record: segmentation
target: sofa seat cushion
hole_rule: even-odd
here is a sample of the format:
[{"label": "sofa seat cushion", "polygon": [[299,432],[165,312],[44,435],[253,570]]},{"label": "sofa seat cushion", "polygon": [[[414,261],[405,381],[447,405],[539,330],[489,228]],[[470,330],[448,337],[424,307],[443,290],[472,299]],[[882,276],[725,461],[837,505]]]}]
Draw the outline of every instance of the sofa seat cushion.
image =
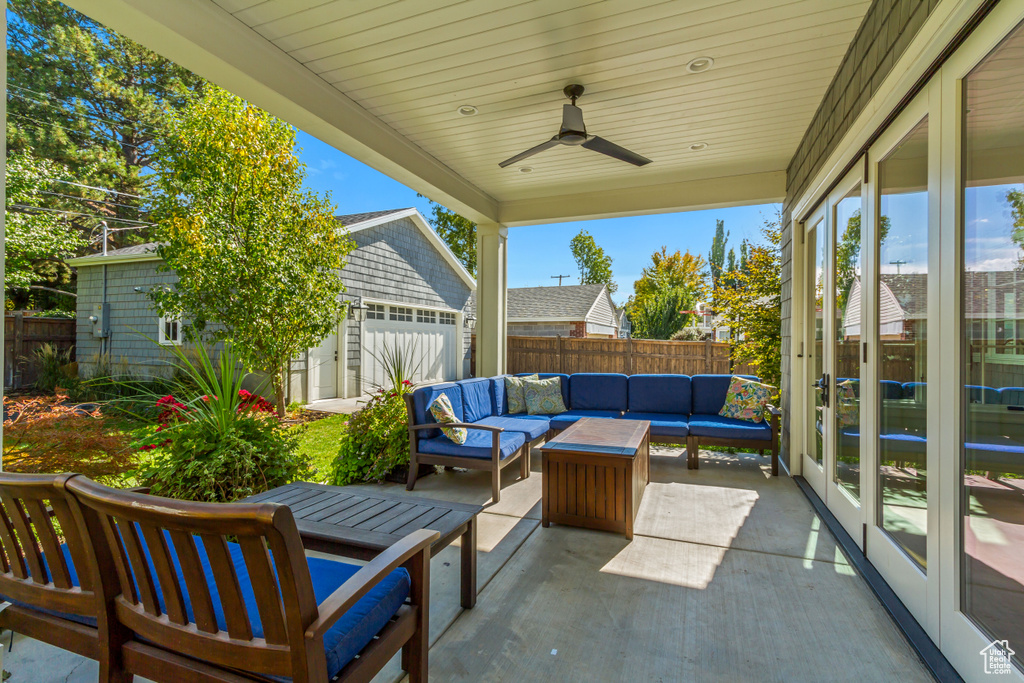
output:
[{"label": "sofa seat cushion", "polygon": [[527,420],[527,416],[493,416],[484,418],[475,422],[478,424],[499,427],[508,432],[519,432],[525,434],[527,440],[532,441],[545,434],[549,428],[549,421],[548,416],[534,415]]},{"label": "sofa seat cushion", "polygon": [[696,436],[726,439],[761,441],[771,442],[771,426],[765,422],[757,423],[731,418],[723,417],[716,414],[696,414],[689,417],[689,433]]},{"label": "sofa seat cushion", "polygon": [[[407,569],[400,568],[393,571],[375,586],[333,625],[323,636],[328,676],[334,677],[365,648],[399,610],[410,594],[411,582]],[[320,558],[306,557],[317,605],[321,603],[360,570],[361,566]],[[228,542],[227,547],[238,578],[240,587],[255,639],[264,637],[257,601],[240,545]],[[197,537],[195,543],[209,588],[216,619],[220,630],[226,630],[226,622],[213,573],[203,542]],[[168,533],[164,531],[167,547],[171,554],[180,585],[185,586],[175,548]],[[150,561],[151,574],[156,585],[159,605],[164,610],[165,604],[158,577]],[[96,619],[48,612],[90,625],[96,625]],[[75,586],[78,581],[66,546],[62,546]],[[185,591],[185,609],[190,620],[194,619],[192,605]],[[148,553],[148,549],[140,534],[144,552]]]},{"label": "sofa seat cushion", "polygon": [[611,410],[591,410],[573,409],[557,415],[550,416],[550,425],[552,429],[562,430],[584,417],[613,418],[617,418],[621,415],[621,411]]},{"label": "sofa seat cushion", "polygon": [[[492,432],[479,429],[468,429],[469,433],[465,444],[459,445],[442,436],[420,441],[418,447],[420,453],[484,459],[490,459],[492,446]],[[500,433],[499,458],[504,459],[513,455],[526,442],[525,433],[519,432],[506,431]]]},{"label": "sofa seat cushion", "polygon": [[660,436],[675,437],[686,437],[689,433],[689,416],[681,414],[636,412],[628,411],[622,415],[622,419],[645,420],[650,421],[650,437]]}]

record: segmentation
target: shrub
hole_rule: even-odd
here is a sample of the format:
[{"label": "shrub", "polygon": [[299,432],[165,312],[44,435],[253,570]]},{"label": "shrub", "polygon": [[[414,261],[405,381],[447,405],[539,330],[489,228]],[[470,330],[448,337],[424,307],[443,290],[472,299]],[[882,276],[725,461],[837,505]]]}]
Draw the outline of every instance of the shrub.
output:
[{"label": "shrub", "polygon": [[67,388],[69,384],[78,384],[77,377],[72,377],[69,370],[73,348],[62,349],[50,343],[43,343],[32,355],[38,371],[35,387],[39,391],[52,394],[58,387]]},{"label": "shrub", "polygon": [[347,430],[343,436],[332,474],[332,484],[343,485],[359,481],[381,481],[389,471],[409,464],[409,448],[404,395],[411,391],[412,383],[405,379],[395,390],[380,389],[367,403],[365,407],[350,417]]}]

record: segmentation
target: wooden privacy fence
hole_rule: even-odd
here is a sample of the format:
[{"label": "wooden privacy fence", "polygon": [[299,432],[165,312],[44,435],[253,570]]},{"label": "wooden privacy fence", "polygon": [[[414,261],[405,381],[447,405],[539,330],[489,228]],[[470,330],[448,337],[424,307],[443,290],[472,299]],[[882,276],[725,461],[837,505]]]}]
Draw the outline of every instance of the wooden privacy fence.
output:
[{"label": "wooden privacy fence", "polygon": [[37,317],[23,311],[15,311],[5,314],[4,339],[4,389],[19,389],[31,385],[36,381],[38,370],[34,361],[34,352],[44,344],[48,343],[62,350],[72,349],[71,360],[73,360],[76,335],[76,319]]},{"label": "wooden privacy fence", "polygon": [[[569,374],[587,372],[621,373],[629,375],[640,374],[728,374],[732,372],[747,374],[751,369],[742,367],[732,368],[729,345],[723,342],[699,341],[671,341],[623,339],[508,336],[507,341],[507,371],[512,374],[524,372],[563,373]],[[476,339],[474,335],[471,350],[471,372],[476,376]]]}]

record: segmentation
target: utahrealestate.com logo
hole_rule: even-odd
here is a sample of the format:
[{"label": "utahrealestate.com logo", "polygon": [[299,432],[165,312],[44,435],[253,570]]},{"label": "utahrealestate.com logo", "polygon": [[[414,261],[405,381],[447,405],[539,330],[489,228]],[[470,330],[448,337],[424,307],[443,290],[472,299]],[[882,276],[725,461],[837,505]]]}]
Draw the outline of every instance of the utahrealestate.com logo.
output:
[{"label": "utahrealestate.com logo", "polygon": [[985,674],[1010,674],[1012,671],[1011,657],[1016,653],[1009,647],[1008,641],[1004,639],[1002,640],[995,640],[985,647],[980,652],[984,660],[984,670]]}]

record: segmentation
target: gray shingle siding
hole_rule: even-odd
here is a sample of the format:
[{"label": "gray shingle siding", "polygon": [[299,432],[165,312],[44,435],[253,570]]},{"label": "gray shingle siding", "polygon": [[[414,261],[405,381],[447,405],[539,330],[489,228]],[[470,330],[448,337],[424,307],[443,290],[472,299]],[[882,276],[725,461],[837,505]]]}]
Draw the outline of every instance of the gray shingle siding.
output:
[{"label": "gray shingle siding", "polygon": [[787,169],[787,196],[783,206],[781,307],[783,324],[781,349],[782,355],[783,401],[782,456],[789,462],[791,374],[790,354],[793,341],[790,334],[790,321],[792,298],[792,266],[794,243],[792,207],[842,139],[937,4],[939,0],[875,0],[869,8],[840,66]]},{"label": "gray shingle siding", "polygon": [[605,325],[617,326],[617,317],[609,295],[605,293],[598,297],[590,314],[586,319],[588,322]]}]

